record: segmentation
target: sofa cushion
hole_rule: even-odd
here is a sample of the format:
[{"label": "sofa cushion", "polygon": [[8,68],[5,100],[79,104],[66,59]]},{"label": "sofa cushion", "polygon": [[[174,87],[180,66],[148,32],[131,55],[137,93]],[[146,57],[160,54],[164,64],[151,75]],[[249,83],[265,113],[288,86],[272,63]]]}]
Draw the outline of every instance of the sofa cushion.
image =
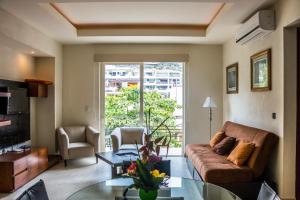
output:
[{"label": "sofa cushion", "polygon": [[213,151],[220,155],[224,155],[229,153],[233,148],[235,144],[235,138],[231,137],[225,137],[224,139],[213,147]]},{"label": "sofa cushion", "polygon": [[250,168],[246,167],[240,167],[232,163],[204,163],[202,168],[200,172],[200,174],[204,181],[211,183],[219,184],[226,183],[230,183],[249,182],[253,180],[253,172]]},{"label": "sofa cushion", "polygon": [[91,145],[87,143],[70,143],[69,146],[68,150],[69,154],[69,159],[77,158],[82,157],[89,156],[93,156],[95,152],[94,151],[94,147]]},{"label": "sofa cushion", "polygon": [[209,145],[201,144],[188,144],[186,147],[186,154],[188,158],[193,164],[195,168],[201,176],[204,181],[212,183],[222,183],[241,182],[245,182],[253,180],[253,173],[251,169],[247,167],[240,167],[227,160],[226,161],[226,156],[219,155],[215,153]]},{"label": "sofa cushion", "polygon": [[225,137],[225,133],[222,131],[217,131],[210,141],[209,143],[211,147],[213,147],[217,144]]},{"label": "sofa cushion", "polygon": [[242,141],[240,140],[251,142],[255,144],[255,148],[253,152],[249,158],[247,162],[248,167],[252,169],[255,177],[259,177],[262,174],[267,163],[271,153],[274,149],[274,145],[276,144],[278,140],[278,136],[270,132],[263,130],[243,125],[228,121],[226,121],[222,129],[225,133],[226,135],[231,137],[235,137],[237,141]]},{"label": "sofa cushion", "polygon": [[241,141],[239,143],[230,154],[227,158],[227,160],[228,160],[239,166],[241,166],[246,162],[253,151],[255,147],[256,146],[252,143]]},{"label": "sofa cushion", "polygon": [[209,145],[201,144],[188,144],[186,147],[186,156],[190,159],[194,166],[205,182],[206,181],[212,183],[219,183],[242,182],[247,182],[253,180],[253,173],[251,169],[247,167],[240,167],[227,160],[226,161],[226,156],[216,154]]}]

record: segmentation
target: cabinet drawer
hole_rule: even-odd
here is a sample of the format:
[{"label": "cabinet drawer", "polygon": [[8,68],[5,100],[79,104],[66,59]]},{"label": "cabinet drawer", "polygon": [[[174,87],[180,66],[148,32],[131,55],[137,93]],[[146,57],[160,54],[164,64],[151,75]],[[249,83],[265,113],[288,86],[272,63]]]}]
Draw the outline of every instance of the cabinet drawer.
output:
[{"label": "cabinet drawer", "polygon": [[20,159],[19,159],[14,162],[14,175],[16,175],[28,169],[27,158],[25,157]]},{"label": "cabinet drawer", "polygon": [[29,181],[28,178],[28,174],[29,176],[28,170],[25,170],[14,177],[14,181],[15,189],[17,189],[25,184]]}]

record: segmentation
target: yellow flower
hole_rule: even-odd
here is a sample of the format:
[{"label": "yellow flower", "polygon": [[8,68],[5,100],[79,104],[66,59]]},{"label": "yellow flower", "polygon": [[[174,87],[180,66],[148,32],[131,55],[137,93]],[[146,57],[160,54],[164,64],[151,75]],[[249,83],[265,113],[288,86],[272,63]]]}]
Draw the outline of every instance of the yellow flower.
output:
[{"label": "yellow flower", "polygon": [[160,173],[158,169],[157,171],[156,169],[152,171],[151,170],[151,175],[155,177],[162,177],[162,178],[166,176],[166,174],[164,173]]}]

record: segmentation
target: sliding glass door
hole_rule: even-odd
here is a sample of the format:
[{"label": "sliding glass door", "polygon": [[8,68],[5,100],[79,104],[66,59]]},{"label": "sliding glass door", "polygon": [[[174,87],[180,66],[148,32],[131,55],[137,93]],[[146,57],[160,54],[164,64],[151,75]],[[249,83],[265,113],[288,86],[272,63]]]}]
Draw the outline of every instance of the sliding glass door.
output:
[{"label": "sliding glass door", "polygon": [[140,119],[140,64],[105,64],[105,102],[104,112],[105,120],[105,131],[106,135],[110,135],[113,130],[118,127],[129,126],[141,126]]},{"label": "sliding glass door", "polygon": [[[104,117],[105,139],[105,145],[107,151],[111,150],[111,146],[110,135],[113,130],[118,127],[131,126],[145,126],[144,112],[151,110],[151,128],[155,129],[165,118],[169,119],[165,122],[172,134],[170,145],[169,155],[182,155],[183,133],[183,71],[184,63],[174,62],[146,62],[144,63],[104,63],[102,71],[105,75],[103,81],[105,94],[103,95],[104,105]],[[157,131],[156,136],[164,134],[168,131],[164,126]],[[162,154],[164,153],[164,149],[162,149]]]}]

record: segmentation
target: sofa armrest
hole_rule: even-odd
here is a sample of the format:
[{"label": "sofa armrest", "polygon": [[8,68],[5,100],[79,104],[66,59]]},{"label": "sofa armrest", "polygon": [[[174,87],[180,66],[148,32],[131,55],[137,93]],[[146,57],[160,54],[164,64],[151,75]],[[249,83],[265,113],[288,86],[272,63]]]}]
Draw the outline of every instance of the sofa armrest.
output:
[{"label": "sofa armrest", "polygon": [[119,150],[120,146],[119,147],[118,137],[115,135],[111,135],[112,145],[113,152],[117,152]]},{"label": "sofa armrest", "polygon": [[116,130],[115,128],[111,134],[111,136],[112,144],[113,152],[117,152],[119,149],[121,145],[121,135],[120,128],[116,128]]},{"label": "sofa armrest", "polygon": [[59,150],[60,153],[63,159],[68,159],[68,154],[69,142],[69,138],[67,134],[64,130],[63,128],[59,128],[57,131],[58,144]]},{"label": "sofa armrest", "polygon": [[94,146],[94,150],[96,154],[97,153],[100,151],[99,145],[100,139],[100,135],[99,131],[98,131],[95,129],[89,126],[87,126],[86,129],[86,135],[87,143],[88,143]]}]

